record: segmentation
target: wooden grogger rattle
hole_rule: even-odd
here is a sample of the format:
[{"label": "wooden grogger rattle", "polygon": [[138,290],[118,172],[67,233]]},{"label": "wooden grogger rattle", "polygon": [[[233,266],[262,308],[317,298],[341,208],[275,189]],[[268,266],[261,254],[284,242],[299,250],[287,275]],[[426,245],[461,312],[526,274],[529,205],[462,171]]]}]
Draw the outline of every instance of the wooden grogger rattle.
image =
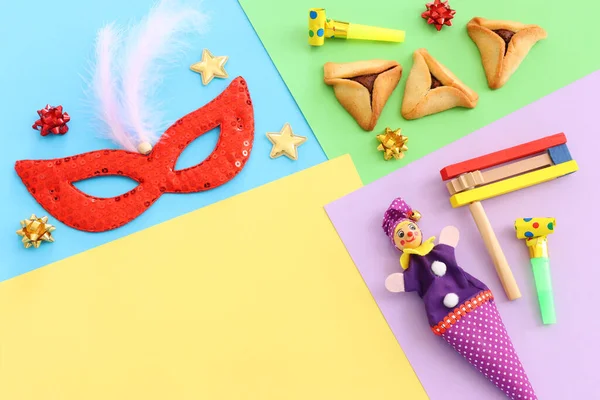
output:
[{"label": "wooden grogger rattle", "polygon": [[577,161],[573,160],[566,144],[567,139],[564,133],[560,133],[465,161],[445,167],[440,172],[450,194],[450,202],[453,208],[467,205],[480,232],[485,245],[491,257],[503,287],[509,299],[514,300],[521,297],[521,293],[490,222],[483,208],[482,201],[552,180],[578,171]]}]

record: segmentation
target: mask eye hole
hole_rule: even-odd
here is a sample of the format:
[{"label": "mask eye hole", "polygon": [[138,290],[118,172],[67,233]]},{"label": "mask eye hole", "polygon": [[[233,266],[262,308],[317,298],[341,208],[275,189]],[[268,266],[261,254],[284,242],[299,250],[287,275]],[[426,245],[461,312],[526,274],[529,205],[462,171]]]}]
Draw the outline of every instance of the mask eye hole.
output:
[{"label": "mask eye hole", "polygon": [[122,195],[132,190],[138,186],[138,182],[125,176],[113,175],[106,175],[104,176],[99,176],[86,179],[75,182],[72,184],[79,190],[88,195],[99,198],[110,198]]},{"label": "mask eye hole", "polygon": [[397,233],[398,237],[402,239],[403,238],[405,237],[405,234],[403,230],[399,230]]},{"label": "mask eye hole", "polygon": [[176,163],[175,168],[176,171],[193,167],[199,164],[212,154],[215,149],[220,137],[220,127],[217,127],[199,136],[191,142],[188,146],[184,148],[182,152],[179,156]]}]

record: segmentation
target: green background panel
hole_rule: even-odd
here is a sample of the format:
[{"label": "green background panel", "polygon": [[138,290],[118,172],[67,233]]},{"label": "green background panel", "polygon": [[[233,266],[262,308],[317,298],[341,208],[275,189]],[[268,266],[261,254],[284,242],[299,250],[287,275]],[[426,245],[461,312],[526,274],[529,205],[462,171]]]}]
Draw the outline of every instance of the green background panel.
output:
[{"label": "green background panel", "polygon": [[[449,4],[457,11],[452,27],[444,27],[440,33],[419,16],[425,9],[425,1],[387,0],[373,0],[366,2],[339,0],[293,0],[287,1],[265,0],[239,0],[254,27],[329,158],[350,153],[364,182],[368,183],[464,136],[600,68],[600,54],[595,23],[585,18],[585,8],[582,2],[568,2],[533,0],[478,1],[454,1]],[[323,63],[328,62],[348,62],[375,58],[397,60],[403,67],[403,75],[398,87],[389,100],[373,133],[363,131],[337,101],[331,88],[323,83]],[[405,121],[399,113],[406,79],[411,68],[413,51],[422,47],[426,49],[480,95],[480,100],[475,110],[455,109],[417,120]],[[488,88],[477,47],[466,33],[466,23],[474,16],[538,24],[548,31],[548,38],[538,43],[505,86],[495,92]],[[406,43],[398,44],[328,39],[322,47],[308,46],[308,10],[312,7],[326,7],[328,17],[337,20],[406,30]],[[403,160],[384,161],[381,152],[376,151],[377,143],[375,136],[388,126],[401,129],[409,139],[409,151]],[[539,132],[541,136],[556,132]]]}]

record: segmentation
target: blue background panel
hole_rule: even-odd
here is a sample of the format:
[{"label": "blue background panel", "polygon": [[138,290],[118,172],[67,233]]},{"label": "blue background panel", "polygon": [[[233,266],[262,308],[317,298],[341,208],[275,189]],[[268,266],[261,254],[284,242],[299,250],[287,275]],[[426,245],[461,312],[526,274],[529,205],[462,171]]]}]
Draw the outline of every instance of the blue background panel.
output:
[{"label": "blue background panel", "polygon": [[[202,106],[221,93],[236,76],[242,76],[247,80],[255,109],[256,126],[254,147],[247,165],[239,175],[224,186],[205,192],[181,195],[165,194],[146,212],[132,222],[116,230],[102,233],[85,233],[65,226],[50,216],[57,229],[54,235],[57,242],[50,244],[45,243],[38,249],[24,249],[15,231],[20,228],[19,221],[34,213],[40,216],[49,215],[29,194],[14,170],[15,161],[21,159],[48,159],[69,156],[93,150],[118,147],[110,141],[99,136],[93,116],[94,104],[84,95],[93,57],[96,32],[105,24],[114,21],[122,25],[139,21],[149,10],[154,2],[146,0],[104,0],[98,3],[72,0],[56,0],[51,3],[36,0],[6,2],[0,15],[0,35],[3,39],[0,67],[0,99],[2,143],[0,154],[0,280],[4,280],[192,211],[325,161],[326,157],[236,0],[207,0],[200,6],[210,17],[207,33],[188,35],[189,49],[167,68],[165,77],[155,96],[162,102],[167,120],[173,121]],[[297,134],[308,137],[308,141],[299,148],[299,158],[296,162],[283,157],[273,160],[269,158],[271,146],[264,133],[279,131],[287,121]],[[30,127],[38,117],[35,111],[47,105],[62,105],[72,118],[67,135],[43,137]],[[203,48],[209,49],[215,56],[230,56],[225,68],[231,76],[227,79],[215,79],[207,86],[202,85],[200,75],[189,70],[190,64],[200,61]],[[75,186],[90,194],[103,197],[112,197],[130,189],[137,184],[127,178],[103,177],[80,182]],[[213,130],[193,142],[181,155],[177,167],[182,168],[199,163],[215,148],[219,131]]]}]

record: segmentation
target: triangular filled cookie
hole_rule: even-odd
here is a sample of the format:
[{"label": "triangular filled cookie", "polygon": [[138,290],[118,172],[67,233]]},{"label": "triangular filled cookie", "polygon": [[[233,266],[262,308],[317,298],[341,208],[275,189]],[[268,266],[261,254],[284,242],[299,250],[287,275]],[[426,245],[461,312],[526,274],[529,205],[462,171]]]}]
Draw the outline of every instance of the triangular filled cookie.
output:
[{"label": "triangular filled cookie", "polygon": [[388,99],[396,87],[402,74],[402,67],[396,61],[374,60],[345,63],[325,63],[324,68],[324,80],[327,85],[333,86],[335,95],[339,102],[353,117],[364,130],[369,131],[373,130]]},{"label": "triangular filled cookie", "polygon": [[494,20],[489,20],[475,16],[467,25],[468,34],[479,48],[489,87],[495,89],[502,87],[516,70],[536,42],[547,37],[546,31],[538,25],[526,25],[518,22]]},{"label": "triangular filled cookie", "polygon": [[413,55],[414,63],[407,80],[404,95],[401,111],[402,116],[406,119],[415,119],[457,107],[475,108],[478,100],[478,95],[463,83],[449,70],[430,55],[426,49],[417,49]]}]

